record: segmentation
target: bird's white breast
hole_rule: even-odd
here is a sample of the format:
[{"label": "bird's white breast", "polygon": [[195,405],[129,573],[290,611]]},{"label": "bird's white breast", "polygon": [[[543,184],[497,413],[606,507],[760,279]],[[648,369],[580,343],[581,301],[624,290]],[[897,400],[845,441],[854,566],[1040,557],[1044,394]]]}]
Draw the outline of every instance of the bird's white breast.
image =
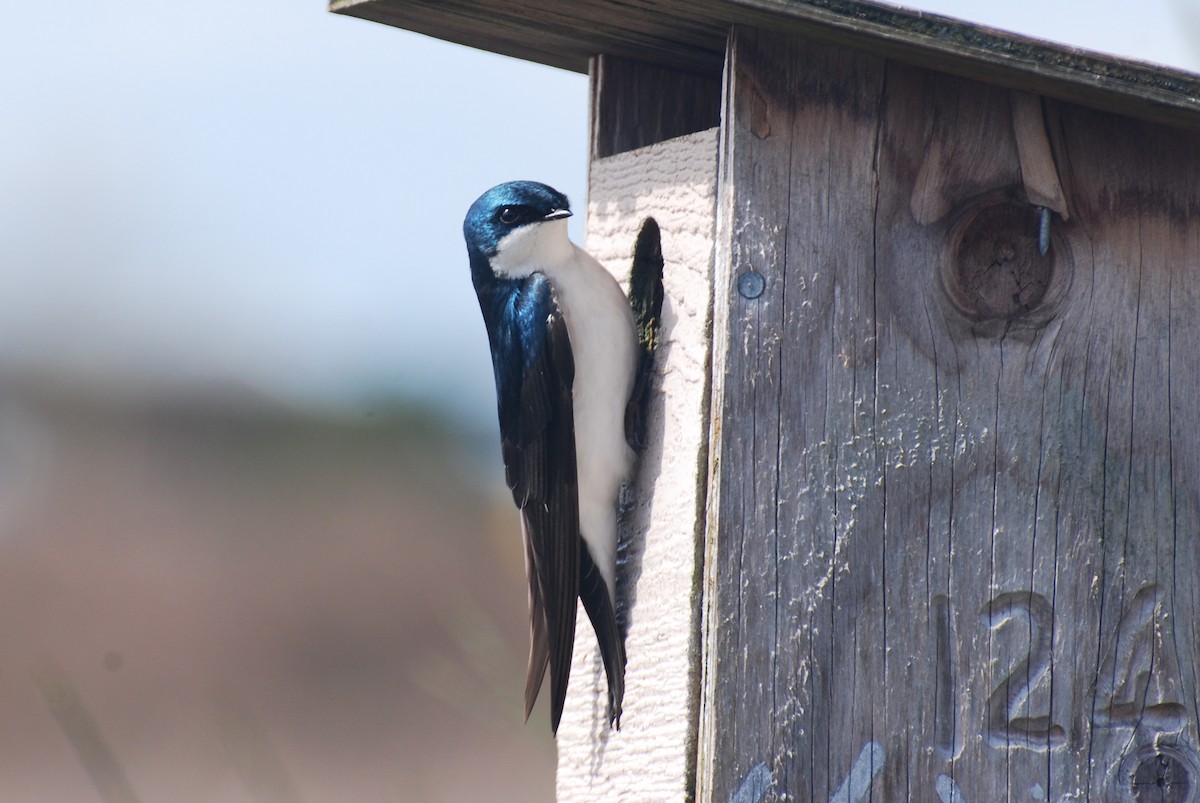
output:
[{"label": "bird's white breast", "polygon": [[616,506],[619,489],[628,476],[634,457],[625,437],[624,418],[633,383],[636,364],[636,337],[632,313],[627,298],[611,275],[587,253],[575,247],[575,257],[569,264],[548,272],[567,325],[575,363],[573,401],[579,481],[581,532],[612,593],[615,587]]},{"label": "bird's white breast", "polygon": [[524,226],[502,241],[496,258],[492,259],[493,270],[520,277],[540,270],[550,281],[567,326],[575,365],[573,404],[578,472],[581,533],[612,594],[615,586],[616,520],[617,495],[632,466],[634,456],[625,439],[624,414],[633,386],[637,357],[636,331],[628,300],[613,277],[589,254],[575,246],[567,236],[565,219]]}]

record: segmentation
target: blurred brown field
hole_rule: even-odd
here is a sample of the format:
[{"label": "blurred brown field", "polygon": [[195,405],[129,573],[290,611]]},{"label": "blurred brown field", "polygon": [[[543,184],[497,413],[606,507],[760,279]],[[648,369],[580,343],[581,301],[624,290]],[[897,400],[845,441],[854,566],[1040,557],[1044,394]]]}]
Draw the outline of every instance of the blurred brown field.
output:
[{"label": "blurred brown field", "polygon": [[236,393],[135,405],[90,399],[85,392],[9,382],[0,393],[0,801],[533,801],[553,799],[554,746],[542,706],[526,726],[520,712],[526,644],[524,579],[516,517],[502,486],[498,452],[421,408],[378,409],[346,421],[300,415],[269,400]]}]

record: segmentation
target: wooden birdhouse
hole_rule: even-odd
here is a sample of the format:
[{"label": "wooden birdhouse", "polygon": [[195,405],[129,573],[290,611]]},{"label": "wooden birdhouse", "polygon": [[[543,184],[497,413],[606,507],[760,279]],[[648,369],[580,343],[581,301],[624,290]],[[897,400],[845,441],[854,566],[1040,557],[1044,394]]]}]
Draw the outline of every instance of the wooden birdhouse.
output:
[{"label": "wooden birdhouse", "polygon": [[854,0],[474,1],[336,0],[334,10],[590,75],[593,107],[587,248],[624,279],[644,219],[658,222],[666,292],[649,447],[625,514],[620,589],[629,660],[622,730],[606,729],[603,671],[583,624],[558,748],[561,800],[844,801],[1200,801],[1200,81],[1192,76]]}]

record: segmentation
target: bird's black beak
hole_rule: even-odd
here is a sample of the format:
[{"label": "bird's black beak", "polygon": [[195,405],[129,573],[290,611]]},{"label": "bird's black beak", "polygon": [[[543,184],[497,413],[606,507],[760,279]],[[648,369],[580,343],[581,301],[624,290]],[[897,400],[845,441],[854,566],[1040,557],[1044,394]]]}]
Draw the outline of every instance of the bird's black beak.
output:
[{"label": "bird's black beak", "polygon": [[568,209],[555,209],[543,217],[543,221],[562,219],[572,216],[572,212]]}]

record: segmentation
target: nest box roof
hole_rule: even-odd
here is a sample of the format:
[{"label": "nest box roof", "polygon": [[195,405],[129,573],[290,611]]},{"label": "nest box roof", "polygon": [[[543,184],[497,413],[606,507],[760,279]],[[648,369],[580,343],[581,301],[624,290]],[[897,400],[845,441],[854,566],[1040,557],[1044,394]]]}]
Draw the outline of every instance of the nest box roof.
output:
[{"label": "nest box roof", "polygon": [[856,0],[590,0],[581,3],[546,0],[332,0],[332,11],[372,20],[465,45],[579,72],[587,72],[590,57],[603,53],[715,76],[720,75],[728,32],[733,25],[746,25],[794,34],[870,52],[925,67],[1133,116],[1200,128],[1200,78],[1190,73],[1103,55],[991,29],[940,16]]}]

